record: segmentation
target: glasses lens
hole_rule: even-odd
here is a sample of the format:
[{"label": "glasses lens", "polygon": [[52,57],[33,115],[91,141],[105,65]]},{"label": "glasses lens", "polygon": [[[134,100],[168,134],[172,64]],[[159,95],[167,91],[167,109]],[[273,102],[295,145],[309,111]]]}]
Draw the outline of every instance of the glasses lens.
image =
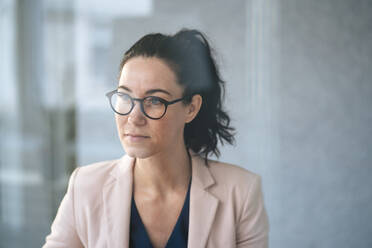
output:
[{"label": "glasses lens", "polygon": [[166,110],[166,105],[157,97],[149,96],[151,97],[146,97],[143,102],[143,106],[144,110],[145,113],[152,118],[158,118],[162,117]]},{"label": "glasses lens", "polygon": [[118,93],[113,94],[111,98],[111,102],[112,106],[117,113],[124,114],[128,114],[130,111],[132,107],[132,102],[130,96],[124,93],[116,92]]}]

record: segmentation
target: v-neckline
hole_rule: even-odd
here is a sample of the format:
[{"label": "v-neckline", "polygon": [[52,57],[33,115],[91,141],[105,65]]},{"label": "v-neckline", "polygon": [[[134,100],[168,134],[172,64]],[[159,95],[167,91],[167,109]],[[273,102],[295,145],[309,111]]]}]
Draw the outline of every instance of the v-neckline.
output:
[{"label": "v-neckline", "polygon": [[[182,219],[186,219],[187,221],[187,229],[183,231],[187,232],[186,241],[186,246],[187,246],[188,226],[189,204],[190,195],[191,181],[191,177],[190,179],[188,189],[183,204],[183,206],[178,216],[176,223],[173,227],[172,231],[168,238],[168,239],[164,248],[168,248],[168,245],[173,241],[176,234],[175,231],[176,231],[181,228]],[[134,198],[134,194],[132,192],[132,208],[134,216],[138,221],[139,226],[140,224],[140,229],[142,229],[144,233],[143,237],[146,241],[145,240],[146,247],[151,248],[153,248],[149,235],[145,226],[142,220],[136,205]]]}]

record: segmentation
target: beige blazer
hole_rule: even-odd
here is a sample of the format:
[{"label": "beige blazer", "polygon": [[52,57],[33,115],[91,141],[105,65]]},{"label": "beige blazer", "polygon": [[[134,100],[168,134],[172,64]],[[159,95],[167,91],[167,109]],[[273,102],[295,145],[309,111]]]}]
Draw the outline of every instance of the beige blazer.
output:
[{"label": "beige blazer", "polygon": [[[194,248],[215,247],[228,248],[232,247],[263,248],[268,247],[268,238],[269,224],[263,201],[260,176],[234,165],[211,161],[208,168],[202,158],[196,155],[192,155],[192,179],[190,193],[189,226],[188,247]],[[132,195],[133,169],[135,159],[125,155],[121,159],[102,162],[78,168],[71,175],[67,191],[61,203],[54,221],[51,227],[51,232],[46,238],[45,248],[73,248],[78,247],[101,248],[120,248],[129,246],[131,201]]]}]

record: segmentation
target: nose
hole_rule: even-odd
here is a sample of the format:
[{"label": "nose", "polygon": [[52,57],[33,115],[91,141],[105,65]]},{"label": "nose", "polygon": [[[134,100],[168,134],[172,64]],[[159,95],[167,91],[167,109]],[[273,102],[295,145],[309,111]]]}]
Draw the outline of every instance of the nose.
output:
[{"label": "nose", "polygon": [[142,113],[140,103],[135,101],[134,102],[134,106],[132,110],[128,115],[128,122],[129,122],[136,125],[142,125],[146,124],[146,118],[144,114]]}]

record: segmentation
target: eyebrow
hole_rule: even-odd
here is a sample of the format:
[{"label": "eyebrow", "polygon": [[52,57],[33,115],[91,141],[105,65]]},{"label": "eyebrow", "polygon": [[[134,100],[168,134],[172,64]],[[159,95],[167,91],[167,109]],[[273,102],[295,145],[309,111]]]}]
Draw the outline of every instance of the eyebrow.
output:
[{"label": "eyebrow", "polygon": [[[146,91],[145,94],[147,95],[159,92],[166,94],[170,96],[172,96],[170,95],[172,94],[167,91],[163,89],[157,88],[153,89],[151,89]],[[128,87],[121,85],[117,87],[119,88],[118,89],[120,88],[125,90],[129,92],[131,92],[133,91],[128,88]]]}]

